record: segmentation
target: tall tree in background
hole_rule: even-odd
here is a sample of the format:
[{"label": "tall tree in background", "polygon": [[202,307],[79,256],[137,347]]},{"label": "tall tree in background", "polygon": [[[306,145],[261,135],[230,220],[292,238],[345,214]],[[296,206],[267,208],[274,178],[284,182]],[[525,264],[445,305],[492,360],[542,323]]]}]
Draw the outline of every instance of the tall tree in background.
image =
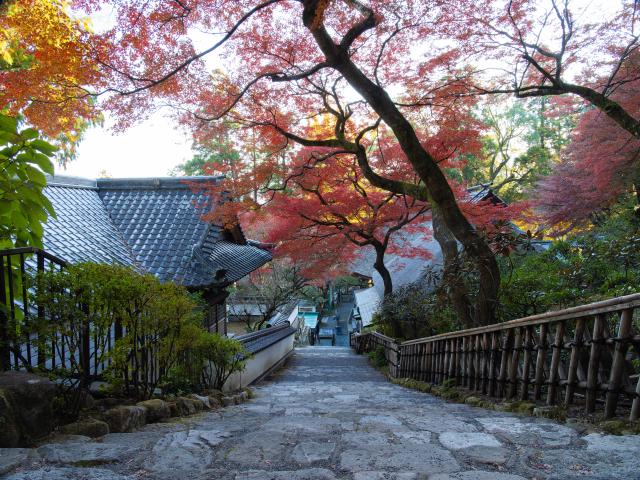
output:
[{"label": "tall tree in background", "polygon": [[520,200],[531,194],[531,190],[540,178],[551,173],[552,166],[559,161],[562,148],[568,143],[570,130],[573,126],[573,116],[565,109],[551,103],[547,97],[523,102],[501,102],[491,99],[482,107],[480,119],[488,128],[483,136],[483,148],[479,155],[470,157],[462,170],[463,176],[471,184],[489,184],[493,192],[509,203]]}]

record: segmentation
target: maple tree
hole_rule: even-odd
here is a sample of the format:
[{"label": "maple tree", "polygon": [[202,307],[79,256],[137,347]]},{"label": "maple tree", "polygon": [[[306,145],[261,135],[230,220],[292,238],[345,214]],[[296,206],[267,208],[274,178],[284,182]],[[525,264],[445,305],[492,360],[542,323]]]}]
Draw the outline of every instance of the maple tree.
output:
[{"label": "maple tree", "polygon": [[[102,76],[94,85],[96,94],[111,94],[105,105],[120,116],[125,127],[161,101],[181,109],[183,120],[196,128],[223,118],[252,129],[271,146],[273,153],[292,144],[335,151],[356,158],[364,176],[372,186],[437,205],[442,210],[443,221],[473,260],[481,278],[476,309],[480,324],[493,321],[500,276],[493,253],[460,209],[440,163],[448,156],[434,137],[440,131],[456,131],[450,126],[461,123],[456,110],[466,101],[454,95],[461,87],[443,66],[453,53],[447,44],[435,44],[422,54],[424,42],[445,13],[439,2],[426,1],[296,0],[214,0],[206,1],[148,2],[112,1],[116,25],[95,39],[94,46]],[[419,178],[419,184],[380,174],[371,167],[367,153],[372,143],[372,136],[389,135],[402,155],[404,166]],[[310,119],[328,114],[333,126],[321,135],[308,136]],[[205,56],[216,52],[226,68],[223,74],[206,69]],[[197,49],[188,34],[196,30],[211,39],[203,49]],[[106,3],[98,0],[77,0],[76,5],[92,10]],[[266,181],[273,172],[261,167],[255,173]]]},{"label": "maple tree", "polygon": [[20,115],[26,124],[36,128],[60,147],[58,157],[63,161],[73,158],[77,144],[84,129],[91,123],[100,120],[100,112],[87,87],[99,77],[99,71],[89,50],[90,25],[88,19],[72,15],[70,0],[22,0],[2,2],[0,6],[0,108],[12,116]]},{"label": "maple tree", "polygon": [[[362,247],[372,247],[375,251],[374,267],[383,280],[385,296],[393,291],[391,274],[384,263],[385,253],[391,252],[404,257],[419,256],[430,259],[431,252],[424,248],[405,248],[406,244],[402,237],[395,234],[402,229],[428,237],[429,229],[424,223],[431,205],[402,194],[397,194],[372,187],[364,177],[354,157],[342,155],[325,160],[320,168],[300,169],[301,173],[288,179],[288,192],[277,193],[265,212],[275,224],[270,233],[271,240],[279,240],[279,250],[295,260],[306,261],[310,249],[318,254],[325,249],[332,251],[340,250],[342,261],[355,257]],[[308,263],[306,268],[313,268],[313,263]]]},{"label": "maple tree", "polygon": [[619,88],[638,79],[637,62],[633,61],[639,45],[637,2],[621,0],[607,3],[606,12],[600,4],[586,5],[568,0],[532,0],[480,2],[459,0],[446,4],[450,14],[460,20],[441,25],[443,33],[459,40],[462,48],[466,50],[489,70],[500,72],[487,82],[483,76],[468,77],[470,90],[476,93],[512,93],[521,98],[572,95],[600,110],[619,126],[636,138],[640,138],[640,117],[633,107],[614,94]]},{"label": "maple tree", "polygon": [[[624,195],[632,192],[636,200],[636,205],[640,204],[640,168],[637,157],[640,153],[640,140],[636,139],[597,109],[590,109],[582,115],[572,136],[572,140],[564,152],[562,161],[555,166],[552,174],[540,181],[537,185],[535,195],[536,204],[544,221],[552,228],[552,234],[559,235],[564,234],[574,229],[587,227],[595,221],[599,212],[615,203]],[[639,105],[640,97],[636,88],[640,85],[630,84],[618,91],[617,95],[631,105]]]}]

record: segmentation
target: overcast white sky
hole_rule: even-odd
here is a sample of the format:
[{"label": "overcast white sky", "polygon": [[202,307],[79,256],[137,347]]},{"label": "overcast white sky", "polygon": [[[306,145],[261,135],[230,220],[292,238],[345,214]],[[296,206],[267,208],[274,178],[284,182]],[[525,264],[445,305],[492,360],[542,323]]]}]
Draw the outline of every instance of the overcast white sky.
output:
[{"label": "overcast white sky", "polygon": [[57,167],[56,173],[90,178],[100,177],[104,171],[110,177],[133,177],[166,176],[171,169],[191,157],[191,140],[171,121],[159,113],[146,121],[120,134],[115,134],[106,127],[95,127],[88,131],[79,147],[77,160],[69,163],[66,168]]}]

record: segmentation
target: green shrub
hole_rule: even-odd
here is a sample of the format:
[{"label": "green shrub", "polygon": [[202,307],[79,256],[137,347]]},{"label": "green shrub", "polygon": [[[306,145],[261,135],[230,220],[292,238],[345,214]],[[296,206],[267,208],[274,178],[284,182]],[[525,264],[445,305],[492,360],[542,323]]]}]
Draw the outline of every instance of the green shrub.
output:
[{"label": "green shrub", "polygon": [[368,357],[376,368],[382,368],[388,365],[388,361],[387,363],[385,348],[382,346],[377,346],[376,349],[368,353]]},{"label": "green shrub", "polygon": [[398,336],[404,339],[413,339],[428,336],[453,330],[456,324],[456,318],[452,308],[448,306],[443,295],[433,292],[425,283],[414,283],[397,289],[391,294],[385,297],[378,312],[374,316],[373,322],[379,332],[393,337]]},{"label": "green shrub", "polygon": [[[202,313],[193,297],[183,288],[171,283],[161,283],[153,276],[140,274],[130,268],[114,265],[85,263],[71,266],[61,271],[41,274],[37,280],[36,298],[52,319],[39,328],[49,340],[43,343],[50,346],[56,337],[56,348],[64,350],[70,363],[66,369],[58,369],[52,373],[70,378],[85,378],[93,372],[86,372],[79,359],[85,334],[89,334],[93,344],[89,366],[110,363],[105,375],[113,390],[141,399],[147,399],[178,363],[181,357],[182,336],[193,329],[201,329]],[[119,337],[109,349],[112,330]]]}]

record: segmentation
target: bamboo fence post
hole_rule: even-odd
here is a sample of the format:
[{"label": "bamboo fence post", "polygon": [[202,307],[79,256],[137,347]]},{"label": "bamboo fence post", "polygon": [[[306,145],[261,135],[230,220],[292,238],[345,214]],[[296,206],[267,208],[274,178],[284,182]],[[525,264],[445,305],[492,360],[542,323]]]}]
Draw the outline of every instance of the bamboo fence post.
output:
[{"label": "bamboo fence post", "polygon": [[535,382],[534,389],[534,399],[539,401],[542,397],[542,388],[544,381],[544,370],[546,361],[548,328],[548,324],[545,323],[540,326],[540,332],[536,358]]},{"label": "bamboo fence post", "polygon": [[443,342],[444,352],[442,366],[442,376],[443,380],[449,379],[448,378],[448,366],[450,355],[451,354],[449,346],[450,344],[448,340],[444,340]]},{"label": "bamboo fence post", "polygon": [[484,333],[482,337],[482,349],[481,368],[482,372],[481,379],[481,391],[484,395],[487,393],[488,381],[487,368],[488,364],[489,344],[489,333]]},{"label": "bamboo fence post", "polygon": [[509,351],[511,350],[511,346],[513,342],[513,329],[508,329],[503,339],[501,357],[499,370],[498,387],[498,397],[504,397],[506,392],[505,385],[507,377],[507,367],[509,356]]},{"label": "bamboo fence post", "polygon": [[489,387],[488,394],[491,396],[495,396],[496,392],[496,377],[495,373],[496,369],[496,365],[495,365],[498,354],[499,348],[499,332],[491,332],[491,348],[489,362],[489,370],[488,374],[489,380]]},{"label": "bamboo fence post", "polygon": [[480,367],[481,359],[481,335],[476,335],[475,340],[474,365],[474,390],[477,391],[481,389],[481,371]]},{"label": "bamboo fence post", "polygon": [[522,347],[523,340],[521,328],[515,328],[515,341],[513,351],[511,357],[511,361],[509,365],[509,384],[507,396],[508,399],[511,399],[516,396],[517,392],[517,377],[518,371],[520,350]]},{"label": "bamboo fence post", "polygon": [[427,354],[425,360],[425,367],[424,380],[428,382],[432,381],[431,380],[431,364],[432,348],[433,344],[434,343],[431,342],[427,343]]},{"label": "bamboo fence post", "polygon": [[567,386],[565,394],[565,404],[568,405],[572,404],[574,396],[577,380],[577,372],[581,348],[583,344],[583,337],[585,326],[585,317],[577,319],[574,335],[574,339],[572,347],[568,373],[567,378]]},{"label": "bamboo fence post", "polygon": [[456,376],[455,367],[455,363],[457,354],[456,349],[456,339],[449,340],[450,356],[449,369],[448,374],[448,378],[452,379],[455,383]]},{"label": "bamboo fence post", "polygon": [[626,354],[628,347],[629,337],[631,330],[633,309],[626,309],[621,313],[617,339],[615,339],[615,348],[613,361],[610,373],[609,383],[607,391],[605,407],[605,418],[610,418],[615,415],[618,400],[619,392],[622,382],[622,376],[624,371]]},{"label": "bamboo fence post", "polygon": [[530,370],[531,363],[532,339],[533,332],[531,327],[528,325],[525,329],[524,350],[523,369],[522,373],[521,386],[520,399],[524,401],[528,400],[529,396]]},{"label": "bamboo fence post", "polygon": [[467,347],[467,341],[468,343],[467,337],[462,337],[461,361],[461,384],[464,388],[467,383],[467,355],[466,351]]},{"label": "bamboo fence post", "polygon": [[444,341],[439,341],[440,345],[440,351],[438,367],[439,377],[439,383],[440,383],[444,382],[445,378],[445,373],[444,368],[446,353],[446,342]]},{"label": "bamboo fence post", "polygon": [[467,354],[468,352],[467,359],[467,374],[468,378],[467,383],[467,388],[472,389],[474,380],[475,370],[473,362],[474,358],[474,341],[473,337],[469,337],[467,344]]},{"label": "bamboo fence post", "polygon": [[565,327],[564,321],[558,321],[556,327],[555,339],[553,347],[552,357],[550,369],[548,394],[547,395],[547,405],[554,405],[557,401],[557,396],[559,377],[559,367],[562,347],[563,343]]},{"label": "bamboo fence post", "polygon": [[438,384],[437,365],[439,349],[439,346],[437,341],[436,340],[433,344],[432,366],[432,381],[434,384]]},{"label": "bamboo fence post", "polygon": [[433,341],[432,344],[431,370],[431,382],[435,384],[437,381],[436,368],[437,370],[437,356],[438,348],[437,341]]},{"label": "bamboo fence post", "polygon": [[598,373],[599,371],[601,343],[606,317],[604,314],[600,314],[595,317],[593,330],[587,376],[586,398],[585,407],[587,413],[591,413],[595,411],[596,400],[598,385]]},{"label": "bamboo fence post", "polygon": [[456,342],[456,385],[461,386],[463,381],[462,372],[462,364],[463,358],[462,354],[463,350],[463,339],[458,338]]}]

